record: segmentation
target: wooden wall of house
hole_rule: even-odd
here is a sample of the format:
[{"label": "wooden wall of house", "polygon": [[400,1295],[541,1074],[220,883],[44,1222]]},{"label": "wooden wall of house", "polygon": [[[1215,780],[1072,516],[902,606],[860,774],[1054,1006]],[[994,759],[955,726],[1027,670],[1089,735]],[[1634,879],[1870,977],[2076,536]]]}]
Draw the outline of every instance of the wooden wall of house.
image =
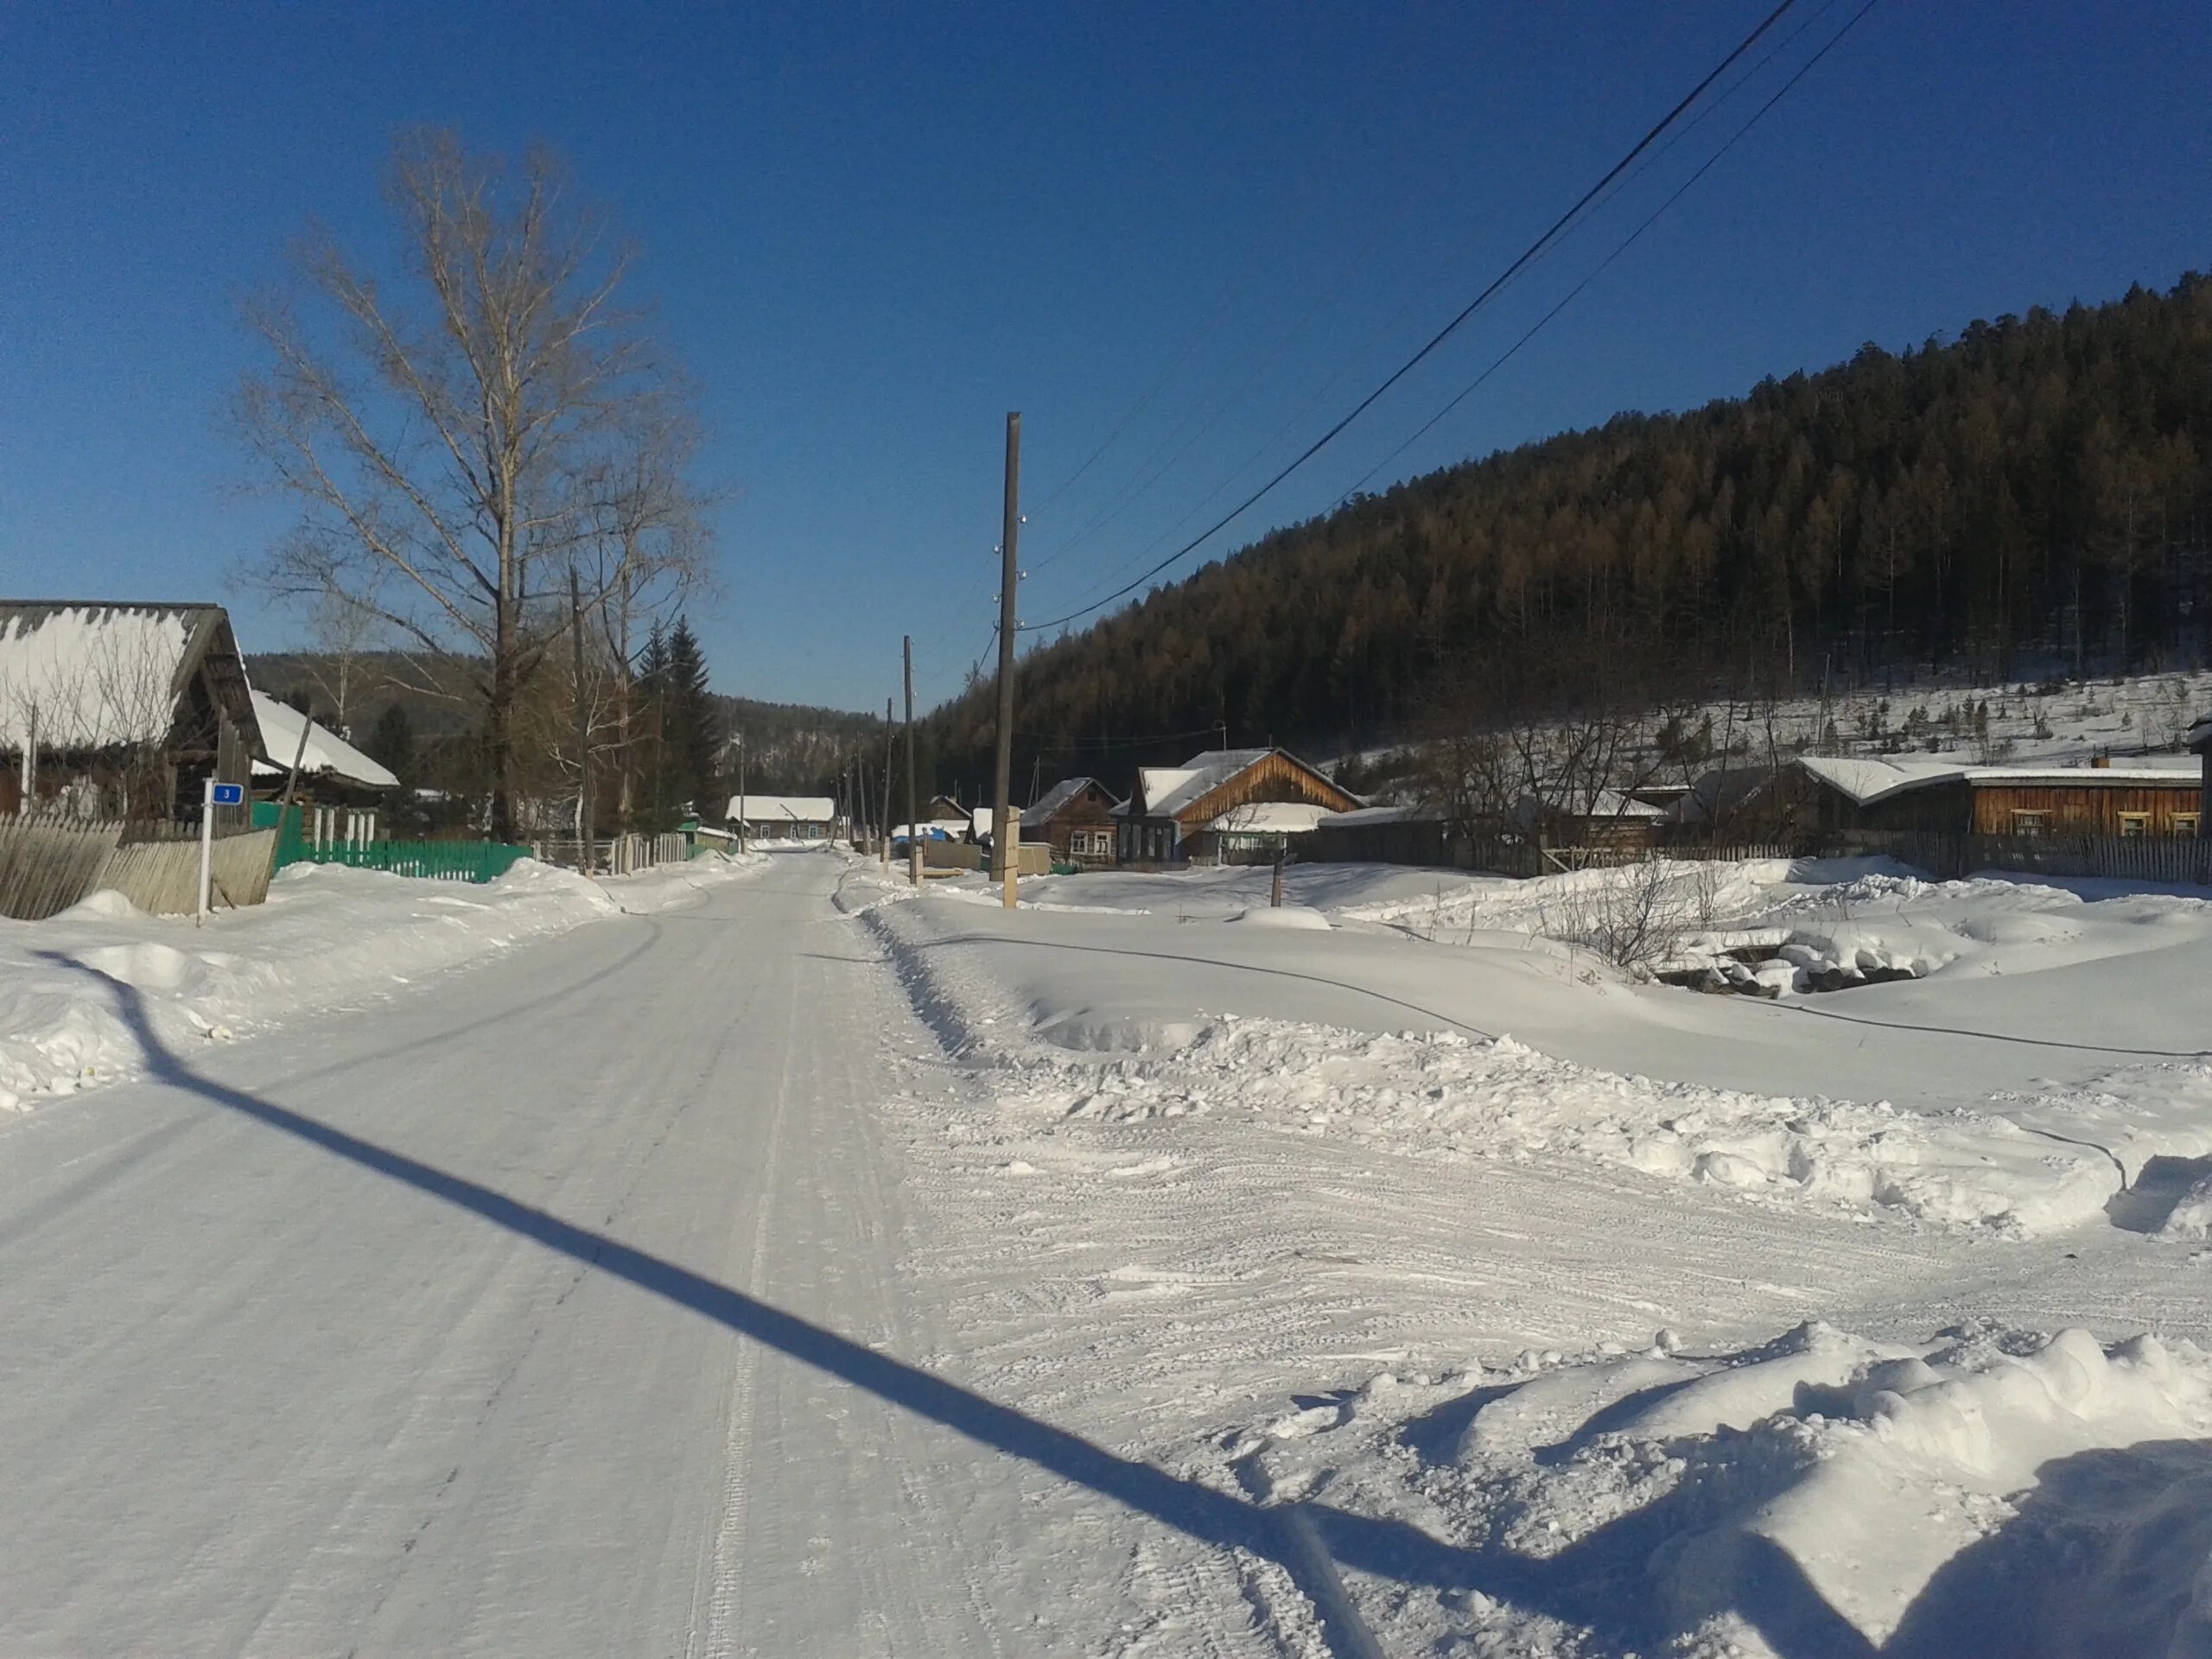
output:
[{"label": "wooden wall of house", "polygon": [[1858,830],[1962,834],[1970,828],[1972,804],[1968,787],[1962,780],[1927,785],[1859,806],[1831,789],[1821,791],[1838,808],[1834,822],[1824,814],[1818,826],[1821,830]]},{"label": "wooden wall of house", "polygon": [[2038,832],[2051,835],[2122,836],[2128,815],[2139,815],[2145,822],[2139,833],[2160,836],[2199,832],[2202,805],[2199,779],[2178,774],[2173,785],[1989,784],[1974,786],[1972,833],[1986,836],[2009,836],[2023,833],[2013,814],[2029,812],[2046,815]]},{"label": "wooden wall of house", "polygon": [[1183,808],[1175,816],[1185,826],[1202,826],[1239,807],[1259,804],[1279,803],[1310,804],[1337,811],[1356,810],[1361,803],[1335,785],[1280,753],[1271,753]]},{"label": "wooden wall of house", "polygon": [[1080,792],[1054,812],[1046,825],[1042,838],[1053,852],[1064,857],[1074,856],[1073,842],[1077,830],[1106,836],[1103,849],[1095,845],[1083,855],[1093,861],[1104,861],[1112,859],[1118,820],[1110,811],[1115,804],[1103,789],[1092,788]]}]

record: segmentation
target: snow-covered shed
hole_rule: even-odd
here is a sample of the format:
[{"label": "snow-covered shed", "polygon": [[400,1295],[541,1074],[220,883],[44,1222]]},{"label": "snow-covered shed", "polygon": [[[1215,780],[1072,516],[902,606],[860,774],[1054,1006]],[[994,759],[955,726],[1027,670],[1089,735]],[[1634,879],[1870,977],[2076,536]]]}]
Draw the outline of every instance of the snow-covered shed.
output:
[{"label": "snow-covered shed", "polygon": [[[0,601],[0,813],[19,810],[25,799],[64,804],[86,817],[198,818],[205,779],[246,785],[257,732],[245,671],[226,612],[207,604]],[[245,809],[221,809],[241,824]]]},{"label": "snow-covered shed", "polygon": [[[1275,842],[1313,830],[1323,814],[1357,810],[1366,804],[1310,765],[1279,747],[1211,750],[1195,755],[1178,768],[1141,768],[1135,791],[1113,812],[1118,820],[1116,854],[1122,863],[1161,863],[1273,855]],[[1287,814],[1272,809],[1287,807],[1319,810]]]}]

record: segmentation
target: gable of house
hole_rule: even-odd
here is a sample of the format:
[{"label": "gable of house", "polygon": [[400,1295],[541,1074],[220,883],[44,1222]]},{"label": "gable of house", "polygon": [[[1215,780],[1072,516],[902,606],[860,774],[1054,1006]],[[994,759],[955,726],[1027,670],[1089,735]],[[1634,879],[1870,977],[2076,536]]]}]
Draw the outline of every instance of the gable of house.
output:
[{"label": "gable of house", "polygon": [[1191,774],[1166,804],[1154,803],[1150,816],[1172,816],[1188,831],[1206,827],[1237,809],[1278,804],[1317,807],[1332,812],[1355,810],[1366,804],[1316,769],[1281,749],[1211,752],[1197,757],[1183,769]]}]

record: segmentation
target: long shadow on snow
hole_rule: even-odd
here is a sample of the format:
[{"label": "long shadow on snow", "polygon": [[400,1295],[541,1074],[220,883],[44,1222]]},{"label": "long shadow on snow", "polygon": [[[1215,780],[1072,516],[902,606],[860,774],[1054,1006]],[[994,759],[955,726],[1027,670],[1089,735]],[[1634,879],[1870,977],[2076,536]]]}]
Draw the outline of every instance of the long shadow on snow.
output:
[{"label": "long shadow on snow", "polygon": [[[141,1046],[150,1077],[454,1206],[707,1319],[990,1448],[1029,1463],[1213,1548],[1241,1550],[1280,1564],[1313,1601],[1338,1651],[1371,1651],[1371,1643],[1337,1592],[1330,1563],[1420,1589],[1474,1592],[1594,1630],[1628,1647],[1647,1643],[1660,1633],[1643,1575],[1652,1554],[1698,1527],[1698,1520],[1664,1503],[1615,1521],[1547,1560],[1446,1544],[1405,1522],[1361,1516],[1315,1503],[1270,1509],[1135,1461],[818,1326],[664,1259],[194,1071],[159,1040],[137,989],[87,965],[55,958],[106,985]],[[1735,1604],[1791,1659],[1866,1654],[1867,1648],[1778,1552],[1777,1560],[1738,1575]],[[1299,1534],[1300,1516],[1319,1533],[1329,1559],[1318,1570]],[[1427,1426],[1434,1440],[1464,1424],[1440,1420]]]}]

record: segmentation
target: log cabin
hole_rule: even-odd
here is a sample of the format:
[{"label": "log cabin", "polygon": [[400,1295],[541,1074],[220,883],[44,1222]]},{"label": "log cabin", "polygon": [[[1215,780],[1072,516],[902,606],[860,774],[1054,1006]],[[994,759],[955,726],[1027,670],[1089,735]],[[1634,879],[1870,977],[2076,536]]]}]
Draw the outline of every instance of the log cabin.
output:
[{"label": "log cabin", "polygon": [[1313,830],[1325,816],[1360,808],[1366,804],[1313,766],[1281,748],[1210,750],[1195,755],[1178,768],[1141,768],[1135,793],[1117,809],[1116,857],[1124,865],[1162,865],[1192,861],[1235,861],[1272,857],[1294,837]]},{"label": "log cabin", "polygon": [[1021,814],[1020,826],[1021,841],[1047,844],[1054,860],[1085,868],[1104,867],[1114,862],[1117,798],[1094,778],[1081,777],[1064,779]]}]

